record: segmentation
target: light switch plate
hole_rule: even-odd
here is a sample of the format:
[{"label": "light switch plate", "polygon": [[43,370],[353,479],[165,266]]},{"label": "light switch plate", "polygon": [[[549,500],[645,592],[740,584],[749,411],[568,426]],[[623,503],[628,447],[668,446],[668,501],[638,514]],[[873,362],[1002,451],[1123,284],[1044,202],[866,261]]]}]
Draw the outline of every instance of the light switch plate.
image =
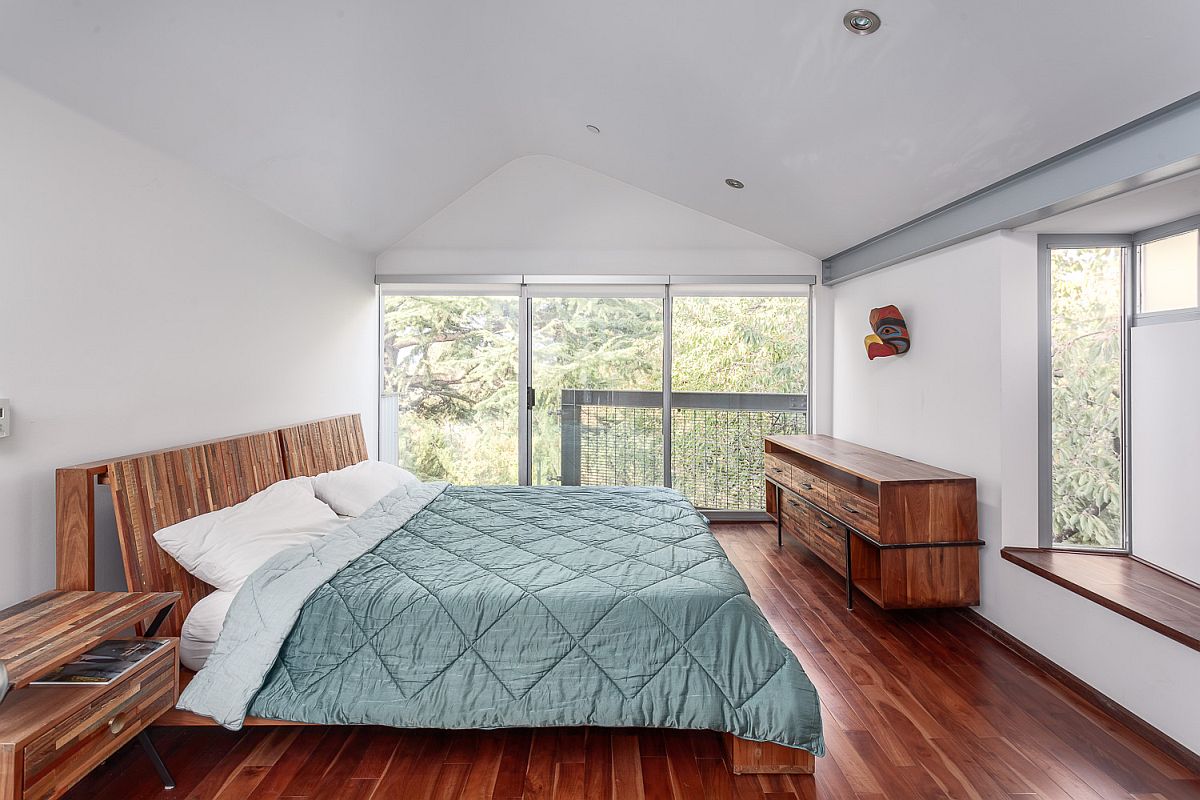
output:
[{"label": "light switch plate", "polygon": [[9,437],[11,430],[11,411],[10,400],[5,398],[0,398],[0,438]]}]

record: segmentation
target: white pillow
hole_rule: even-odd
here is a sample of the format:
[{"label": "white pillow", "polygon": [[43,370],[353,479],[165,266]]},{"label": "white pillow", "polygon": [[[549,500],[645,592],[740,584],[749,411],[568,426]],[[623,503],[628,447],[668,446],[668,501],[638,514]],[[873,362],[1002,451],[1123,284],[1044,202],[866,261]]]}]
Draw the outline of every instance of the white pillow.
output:
[{"label": "white pillow", "polygon": [[156,541],[189,572],[217,589],[235,592],[250,574],[273,555],[291,546],[315,540],[339,526],[341,522],[330,507],[315,497],[311,478],[301,477],[275,483],[239,504],[195,517],[164,528],[154,534]]},{"label": "white pillow", "polygon": [[203,667],[219,636],[236,592],[218,590],[206,596],[196,603],[188,614],[181,629],[179,648],[181,663],[193,671],[198,671]]},{"label": "white pillow", "polygon": [[420,482],[413,474],[397,466],[377,461],[368,460],[338,470],[320,474],[313,479],[316,497],[326,503],[340,515],[358,517],[386,495],[403,485]]}]

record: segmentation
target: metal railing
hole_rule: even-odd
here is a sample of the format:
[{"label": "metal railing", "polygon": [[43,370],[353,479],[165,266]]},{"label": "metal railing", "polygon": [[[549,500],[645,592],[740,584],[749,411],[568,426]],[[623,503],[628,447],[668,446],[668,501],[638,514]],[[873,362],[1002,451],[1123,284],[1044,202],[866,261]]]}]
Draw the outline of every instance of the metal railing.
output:
[{"label": "metal railing", "polygon": [[[700,508],[756,512],[764,508],[763,436],[807,433],[808,399],[806,394],[700,392],[672,391],[671,400],[670,483]],[[614,391],[564,388],[561,392],[559,414],[561,437],[560,480],[563,485],[663,485],[666,481],[662,391]],[[380,461],[399,463],[398,421],[401,408],[397,394],[385,394],[380,398]]]},{"label": "metal railing", "polygon": [[[807,432],[807,394],[700,392],[672,391],[671,396],[670,484],[703,509],[761,511],[765,504],[762,438],[770,434],[794,434]],[[601,391],[585,389],[564,389],[561,393],[561,482],[565,485],[660,485],[668,481],[664,467],[663,424],[663,393],[654,391]]]}]

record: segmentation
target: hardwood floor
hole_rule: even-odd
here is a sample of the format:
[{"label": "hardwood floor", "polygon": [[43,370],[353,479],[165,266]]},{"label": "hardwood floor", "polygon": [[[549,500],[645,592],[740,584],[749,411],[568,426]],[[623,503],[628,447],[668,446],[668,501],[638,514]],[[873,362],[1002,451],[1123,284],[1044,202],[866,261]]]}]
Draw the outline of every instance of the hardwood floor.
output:
[{"label": "hardwood floor", "polygon": [[882,612],[865,600],[846,612],[841,581],[793,540],[777,551],[773,526],[730,525],[713,528],[781,637],[796,653],[821,694],[829,755],[818,760],[814,776],[733,776],[725,767],[716,733],[577,729],[448,733],[360,728],[259,728],[236,733],[211,728],[155,729],[153,735],[179,784],[173,792],[163,791],[148,761],[136,747],[127,747],[67,795],[77,800],[243,798],[593,798],[655,800],[662,798],[907,800],[911,798],[1068,798],[1072,800],[1200,798],[1200,775],[1163,754],[1120,723],[988,637],[956,612]]}]

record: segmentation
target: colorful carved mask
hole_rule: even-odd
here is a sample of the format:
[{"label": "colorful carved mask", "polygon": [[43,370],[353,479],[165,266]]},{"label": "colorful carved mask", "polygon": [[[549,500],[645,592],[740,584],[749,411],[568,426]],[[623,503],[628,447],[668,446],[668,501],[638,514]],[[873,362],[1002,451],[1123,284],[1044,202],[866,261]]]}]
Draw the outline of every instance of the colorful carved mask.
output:
[{"label": "colorful carved mask", "polygon": [[865,337],[864,342],[869,359],[903,354],[909,350],[910,343],[907,325],[899,309],[893,305],[872,309],[869,319],[874,333]]}]

